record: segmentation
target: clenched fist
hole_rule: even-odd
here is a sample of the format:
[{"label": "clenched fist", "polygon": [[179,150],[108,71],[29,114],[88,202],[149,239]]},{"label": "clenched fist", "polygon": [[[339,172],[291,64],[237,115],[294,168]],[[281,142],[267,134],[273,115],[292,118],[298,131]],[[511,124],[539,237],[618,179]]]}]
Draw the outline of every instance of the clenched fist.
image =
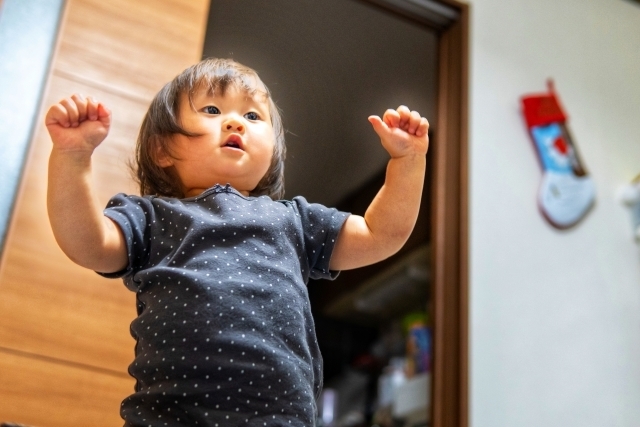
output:
[{"label": "clenched fist", "polygon": [[55,149],[66,151],[83,151],[92,152],[106,137],[109,131],[111,119],[111,112],[101,103],[90,97],[86,98],[78,94],[74,94],[70,98],[66,98],[51,106],[46,115],[45,123],[54,145]]},{"label": "clenched fist", "polygon": [[427,153],[429,143],[428,134],[429,124],[426,118],[422,117],[418,112],[409,110],[406,106],[400,106],[395,110],[389,109],[384,113],[383,118],[373,115],[368,118],[374,129],[380,138],[383,146],[393,158],[397,158],[415,154],[422,155]]}]

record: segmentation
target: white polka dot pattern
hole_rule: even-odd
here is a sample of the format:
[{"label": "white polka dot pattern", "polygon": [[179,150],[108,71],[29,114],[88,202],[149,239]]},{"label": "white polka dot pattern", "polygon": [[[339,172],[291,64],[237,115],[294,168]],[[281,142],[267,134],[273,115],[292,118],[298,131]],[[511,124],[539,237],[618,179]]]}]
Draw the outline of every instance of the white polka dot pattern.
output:
[{"label": "white polka dot pattern", "polygon": [[313,426],[316,413],[315,398],[321,387],[322,367],[306,285],[309,278],[334,278],[337,273],[328,271],[330,257],[338,233],[348,214],[316,204],[310,204],[303,198],[276,202],[266,197],[245,197],[230,187],[217,185],[195,198],[175,199],[118,195],[111,199],[104,213],[119,225],[127,241],[129,264],[125,270],[105,277],[123,277],[126,287],[136,292],[138,316],[131,324],[131,333],[137,341],[135,359],[128,370],[137,381],[135,393],[123,401],[121,411],[126,426]]}]

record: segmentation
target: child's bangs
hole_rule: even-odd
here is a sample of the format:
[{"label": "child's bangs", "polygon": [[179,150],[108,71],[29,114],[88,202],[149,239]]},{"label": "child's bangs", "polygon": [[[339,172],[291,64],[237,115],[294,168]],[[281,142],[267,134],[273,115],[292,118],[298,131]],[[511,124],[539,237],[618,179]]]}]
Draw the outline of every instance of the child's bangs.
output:
[{"label": "child's bangs", "polygon": [[195,70],[191,86],[188,92],[189,100],[191,105],[194,92],[202,90],[206,90],[208,95],[213,96],[224,96],[228,89],[232,87],[245,92],[250,97],[260,96],[263,101],[267,101],[270,97],[268,90],[264,85],[255,72],[251,70],[242,70],[235,67],[203,67],[203,70]]}]

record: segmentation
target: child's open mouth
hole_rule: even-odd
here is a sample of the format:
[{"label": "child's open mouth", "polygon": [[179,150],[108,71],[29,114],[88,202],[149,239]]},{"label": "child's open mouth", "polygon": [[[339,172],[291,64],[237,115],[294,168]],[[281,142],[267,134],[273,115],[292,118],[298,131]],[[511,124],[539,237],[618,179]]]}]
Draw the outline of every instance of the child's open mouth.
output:
[{"label": "child's open mouth", "polygon": [[242,139],[237,135],[230,135],[222,146],[236,149],[243,150],[243,146]]}]

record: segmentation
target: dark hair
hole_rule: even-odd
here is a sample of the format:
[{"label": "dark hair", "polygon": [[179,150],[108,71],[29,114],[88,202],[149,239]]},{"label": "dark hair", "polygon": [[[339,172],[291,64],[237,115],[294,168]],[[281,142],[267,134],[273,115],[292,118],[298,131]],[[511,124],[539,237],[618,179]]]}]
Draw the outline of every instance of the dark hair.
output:
[{"label": "dark hair", "polygon": [[175,176],[156,164],[157,153],[163,152],[171,156],[170,137],[175,134],[181,134],[187,136],[199,136],[186,130],[180,125],[179,114],[180,95],[186,94],[191,105],[194,93],[201,88],[206,88],[213,93],[224,95],[227,88],[233,85],[246,91],[250,94],[263,93],[267,99],[275,140],[274,150],[269,170],[251,192],[252,196],[266,195],[274,199],[281,199],[284,194],[284,163],[286,151],[283,125],[279,110],[272,98],[268,89],[254,70],[230,59],[208,58],[188,68],[161,89],[152,101],[142,123],[137,141],[135,160],[132,165],[134,179],[138,182],[141,195],[152,195],[181,198],[185,196]]}]

